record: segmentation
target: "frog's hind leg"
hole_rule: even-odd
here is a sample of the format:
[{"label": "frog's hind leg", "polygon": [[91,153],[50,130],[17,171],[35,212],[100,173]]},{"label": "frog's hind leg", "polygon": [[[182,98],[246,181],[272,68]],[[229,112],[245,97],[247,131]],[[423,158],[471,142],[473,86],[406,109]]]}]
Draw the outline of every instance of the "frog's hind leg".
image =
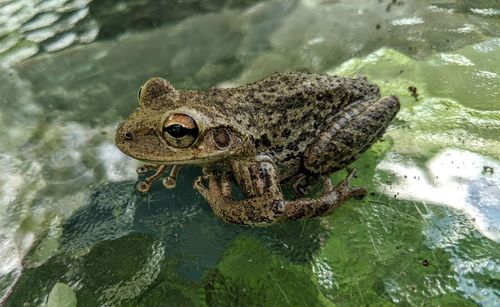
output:
[{"label": "frog's hind leg", "polygon": [[305,218],[309,218],[325,216],[331,214],[352,197],[358,199],[364,197],[368,192],[366,188],[362,187],[350,187],[349,182],[354,176],[357,171],[353,169],[344,180],[340,182],[337,186],[332,186],[329,176],[322,176],[323,180],[323,195],[316,199],[303,198],[292,201],[286,201],[283,220],[295,220]]},{"label": "frog's hind leg", "polygon": [[[243,224],[255,226],[264,226],[285,221],[311,217],[318,217],[331,214],[347,200],[351,197],[360,197],[366,195],[367,191],[365,188],[349,188],[349,180],[355,175],[353,170],[346,179],[334,187],[328,176],[323,176],[323,195],[316,199],[310,198],[301,198],[290,201],[284,200],[274,166],[270,163],[260,162],[249,166],[248,172],[253,179],[249,184],[253,190],[247,199],[235,200],[231,194],[231,185],[227,175],[214,172],[197,178],[193,186],[206,199],[216,215],[226,222],[234,224]],[[240,165],[240,171],[248,166]],[[208,179],[208,187],[205,185]]]},{"label": "frog's hind leg", "polygon": [[367,149],[382,136],[390,122],[396,115],[400,107],[399,100],[393,96],[389,96],[379,99],[377,98],[364,100],[356,102],[349,106],[340,114],[333,119],[330,127],[324,132],[320,134],[316,140],[306,150],[304,154],[304,167],[313,174],[328,174],[341,169],[353,162],[359,155]]}]

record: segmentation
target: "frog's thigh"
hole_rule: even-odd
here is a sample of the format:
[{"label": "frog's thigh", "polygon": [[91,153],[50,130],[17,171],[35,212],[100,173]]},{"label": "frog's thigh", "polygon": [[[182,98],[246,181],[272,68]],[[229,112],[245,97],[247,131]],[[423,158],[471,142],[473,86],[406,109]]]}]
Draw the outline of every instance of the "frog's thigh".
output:
[{"label": "frog's thigh", "polygon": [[336,121],[311,144],[306,150],[304,154],[304,167],[314,173],[326,174],[341,169],[349,164],[356,159],[359,154],[363,152],[373,144],[377,139],[381,137],[389,123],[395,115],[399,109],[399,100],[395,97],[390,96],[379,99],[370,99],[356,102],[349,106],[338,116]]}]

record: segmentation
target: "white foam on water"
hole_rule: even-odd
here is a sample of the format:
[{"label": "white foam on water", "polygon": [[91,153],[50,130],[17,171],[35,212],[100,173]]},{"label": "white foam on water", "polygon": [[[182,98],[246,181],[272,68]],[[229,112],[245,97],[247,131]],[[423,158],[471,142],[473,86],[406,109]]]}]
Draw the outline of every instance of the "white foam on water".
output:
[{"label": "white foam on water", "polygon": [[105,169],[106,175],[109,181],[116,182],[128,180],[133,180],[137,179],[137,174],[135,170],[138,165],[134,161],[122,153],[113,143],[109,142],[110,143],[103,143],[97,147],[97,155],[102,164],[101,164]]}]

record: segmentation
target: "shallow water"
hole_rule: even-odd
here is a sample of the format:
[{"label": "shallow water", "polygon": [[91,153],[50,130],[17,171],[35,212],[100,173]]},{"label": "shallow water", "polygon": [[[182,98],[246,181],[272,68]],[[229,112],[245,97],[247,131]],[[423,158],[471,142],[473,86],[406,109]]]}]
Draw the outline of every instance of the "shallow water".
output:
[{"label": "shallow water", "polygon": [[[235,1],[22,1],[0,2],[0,129],[0,166],[4,173],[0,181],[0,297],[9,306],[36,306],[46,304],[52,289],[75,296],[79,306],[114,305],[140,306],[171,305],[392,305],[471,305],[496,306],[500,300],[500,36],[500,1],[356,1]],[[259,229],[222,224],[190,184],[201,171],[195,167],[183,172],[175,190],[166,191],[159,184],[146,196],[135,192],[137,163],[119,152],[113,145],[115,126],[135,108],[137,88],[151,76],[163,76],[180,88],[202,88],[244,83],[283,70],[367,76],[387,94],[399,95],[403,107],[384,138],[354,163],[360,173],[354,184],[366,185],[372,193],[362,201],[350,201],[332,216]],[[418,96],[410,94],[409,86],[416,87]],[[334,174],[336,181],[345,174]]]}]

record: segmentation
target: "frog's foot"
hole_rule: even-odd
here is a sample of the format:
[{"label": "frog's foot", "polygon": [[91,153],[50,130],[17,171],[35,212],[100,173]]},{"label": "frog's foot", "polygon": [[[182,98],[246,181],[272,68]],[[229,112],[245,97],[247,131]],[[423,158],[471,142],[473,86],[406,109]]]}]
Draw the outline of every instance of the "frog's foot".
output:
[{"label": "frog's foot", "polygon": [[[231,197],[232,190],[231,189],[231,185],[228,179],[229,175],[225,172],[221,174],[218,172],[214,172],[208,173],[208,171],[205,175],[197,177],[193,183],[193,187],[206,199],[216,199],[222,197]],[[206,186],[208,181],[208,187]]]},{"label": "frog's foot", "polygon": [[177,165],[174,165],[172,168],[168,177],[164,178],[162,182],[165,188],[170,189],[171,189],[175,188],[176,184],[176,180],[178,176],[181,166]]},{"label": "frog's foot", "polygon": [[316,199],[302,198],[291,201],[287,201],[285,204],[285,216],[284,220],[295,220],[307,217],[318,217],[328,215],[332,213],[352,197],[359,199],[365,196],[368,192],[366,188],[362,187],[350,187],[349,183],[356,174],[356,170],[352,169],[349,173],[347,177],[336,186],[333,186],[328,176],[323,176],[323,195]]},{"label": "frog's foot", "polygon": [[142,193],[144,193],[148,192],[151,188],[153,182],[161,176],[164,172],[166,168],[166,165],[156,165],[156,172],[152,176],[148,177],[143,181],[139,181],[136,186],[137,190]]},{"label": "frog's foot", "polygon": [[346,199],[353,197],[358,200],[362,200],[361,199],[368,194],[368,190],[364,187],[355,187],[353,188],[349,186],[349,182],[354,178],[355,178],[357,170],[355,169],[348,169],[348,174],[346,178],[339,183],[335,189],[336,190],[342,195],[346,197]]}]

